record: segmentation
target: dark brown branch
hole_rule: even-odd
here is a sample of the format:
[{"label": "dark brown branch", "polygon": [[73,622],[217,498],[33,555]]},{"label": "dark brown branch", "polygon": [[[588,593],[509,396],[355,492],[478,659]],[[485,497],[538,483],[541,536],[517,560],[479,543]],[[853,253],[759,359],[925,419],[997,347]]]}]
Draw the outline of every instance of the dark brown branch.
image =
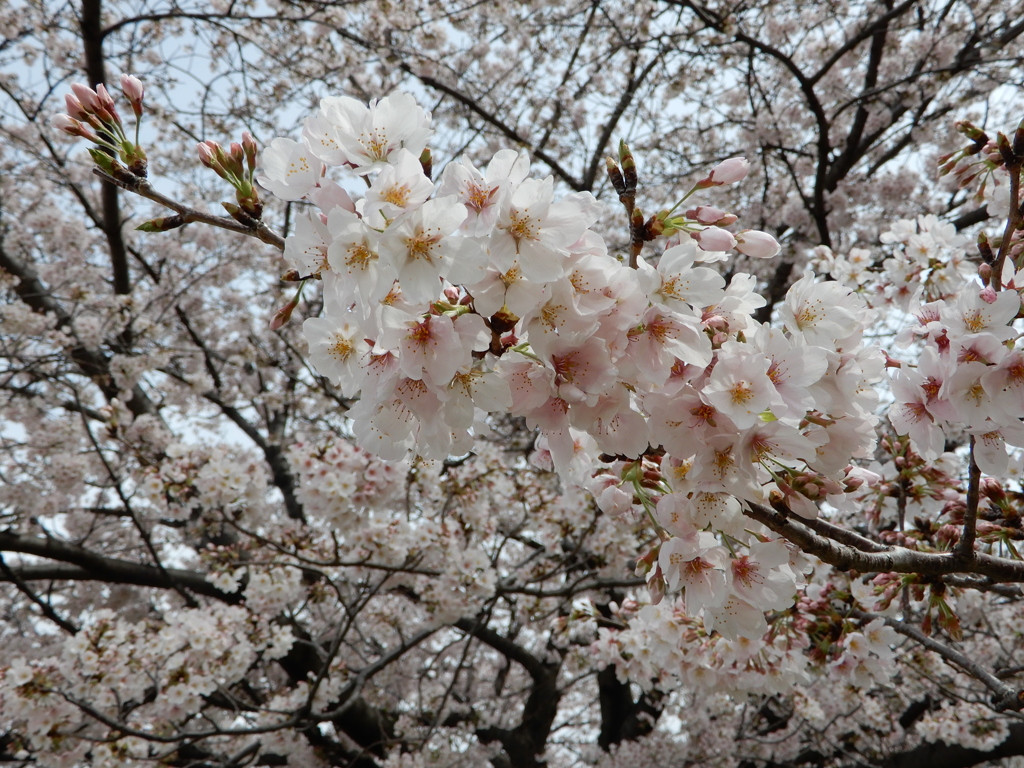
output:
[{"label": "dark brown branch", "polygon": [[[241,594],[226,594],[205,579],[205,574],[174,568],[166,568],[162,571],[155,566],[102,556],[82,547],[55,539],[26,536],[8,531],[0,531],[0,552],[17,552],[54,560],[65,565],[30,565],[11,569],[24,582],[37,580],[100,581],[121,584],[168,589],[183,588],[233,605],[241,602]],[[0,581],[10,580],[0,575]]]},{"label": "dark brown branch", "polygon": [[[110,185],[103,185],[101,192],[102,197],[103,219],[102,229],[106,237],[111,258],[114,292],[119,295],[127,295],[130,291],[130,277],[126,247],[121,231],[121,220],[118,189]],[[90,86],[94,88],[98,85],[106,83],[103,47],[102,14],[102,0],[83,0],[80,21],[80,26],[84,48],[85,71]]]},{"label": "dark brown branch", "polygon": [[1009,734],[1003,742],[990,751],[986,751],[954,745],[948,745],[943,742],[924,742],[913,749],[890,756],[880,764],[879,768],[967,768],[984,763],[994,762],[1003,758],[1024,755],[1024,724],[1012,722],[1009,726]]},{"label": "dark brown branch", "polygon": [[864,573],[905,573],[926,576],[942,576],[956,574],[972,574],[988,577],[997,581],[1024,581],[1024,562],[995,557],[984,553],[976,553],[969,562],[953,553],[929,553],[898,547],[891,547],[879,552],[866,552],[817,534],[783,514],[763,505],[749,502],[743,513],[795,544],[806,553],[814,556],[840,570],[854,570]]},{"label": "dark brown branch", "polygon": [[92,172],[111,185],[115,185],[159,204],[174,211],[184,219],[185,223],[202,223],[256,238],[282,251],[284,250],[284,239],[260,221],[254,226],[246,226],[229,217],[215,216],[184,205],[158,192],[148,180],[136,177],[117,179],[98,168],[94,168]]},{"label": "dark brown branch", "polygon": [[49,602],[42,599],[31,589],[23,578],[9,567],[0,553],[0,580],[12,582],[27,597],[38,606],[44,615],[63,629],[73,635],[79,631],[78,627],[58,614]]}]

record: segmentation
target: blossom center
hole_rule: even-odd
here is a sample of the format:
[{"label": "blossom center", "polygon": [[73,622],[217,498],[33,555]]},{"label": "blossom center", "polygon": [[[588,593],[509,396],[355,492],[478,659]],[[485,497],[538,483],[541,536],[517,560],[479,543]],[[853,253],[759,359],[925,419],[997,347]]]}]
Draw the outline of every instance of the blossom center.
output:
[{"label": "blossom center", "polygon": [[510,214],[511,223],[507,229],[510,235],[516,240],[517,244],[523,239],[529,239],[536,240],[539,229],[533,219],[527,215],[522,215],[516,211],[512,211]]},{"label": "blossom center", "polygon": [[354,348],[349,339],[339,335],[335,337],[335,341],[331,346],[329,350],[331,355],[340,361],[344,362],[352,353]]},{"label": "blossom center", "polygon": [[373,255],[367,247],[363,244],[354,244],[348,248],[348,257],[346,261],[347,265],[351,267],[357,267],[364,270],[368,264],[372,259]]},{"label": "blossom center", "polygon": [[411,191],[407,185],[396,185],[389,188],[382,196],[382,200],[399,207],[406,207]]},{"label": "blossom center", "polygon": [[730,392],[733,404],[740,405],[749,401],[753,396],[753,389],[748,382],[740,381],[735,384],[731,387]]}]

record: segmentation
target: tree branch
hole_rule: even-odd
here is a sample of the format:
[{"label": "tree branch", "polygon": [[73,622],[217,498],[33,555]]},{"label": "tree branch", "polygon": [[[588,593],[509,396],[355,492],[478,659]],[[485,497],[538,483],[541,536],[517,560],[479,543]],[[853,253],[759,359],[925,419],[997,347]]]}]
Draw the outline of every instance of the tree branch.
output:
[{"label": "tree branch", "polygon": [[[242,600],[241,594],[226,594],[205,579],[205,574],[174,568],[166,568],[162,571],[155,566],[102,556],[82,547],[51,538],[25,536],[9,531],[0,531],[0,552],[17,552],[55,560],[68,565],[30,565],[11,569],[15,576],[26,582],[36,580],[101,581],[120,584],[170,589],[181,587],[205,596],[215,598],[229,604],[239,604]],[[0,581],[14,581],[0,573]]]}]

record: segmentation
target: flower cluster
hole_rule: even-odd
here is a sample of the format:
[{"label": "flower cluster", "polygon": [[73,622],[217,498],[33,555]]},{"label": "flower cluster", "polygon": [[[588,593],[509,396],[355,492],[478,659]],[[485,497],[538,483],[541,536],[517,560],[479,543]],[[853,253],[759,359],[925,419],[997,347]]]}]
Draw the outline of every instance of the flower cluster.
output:
[{"label": "flower cluster", "polygon": [[916,304],[953,298],[965,282],[977,274],[975,267],[966,257],[966,238],[958,234],[952,224],[941,221],[932,214],[913,220],[900,219],[880,236],[881,243],[891,247],[891,256],[884,258],[875,256],[870,248],[852,248],[845,256],[835,254],[826,246],[817,246],[812,263],[817,271],[826,274],[862,295],[871,307],[895,307],[905,311]]},{"label": "flower cluster", "polygon": [[[609,160],[610,173],[636,223],[631,265],[616,259],[593,227],[605,211],[590,194],[555,195],[553,179],[532,179],[526,155],[500,150],[481,172],[467,158],[447,164],[437,186],[429,180],[429,117],[408,94],[397,93],[367,106],[346,98],[327,98],[306,122],[301,142],[276,138],[263,153],[261,182],[284,200],[308,200],[314,207],[286,243],[285,254],[299,275],[323,280],[324,315],[304,322],[312,364],[348,397],[361,396],[349,413],[359,445],[386,460],[402,459],[412,452],[434,459],[469,451],[473,436],[488,433],[488,414],[512,414],[540,431],[543,456],[563,475],[591,488],[609,513],[644,507],[664,542],[646,558],[653,590],[686,588],[688,609],[729,636],[760,636],[765,628],[763,612],[791,604],[796,582],[779,569],[788,557],[783,544],[752,535],[740,516],[740,501],[785,500],[798,514],[814,517],[818,500],[845,492],[850,457],[867,455],[874,442],[874,383],[881,374],[883,357],[860,341],[872,314],[854,292],[839,283],[816,283],[809,272],[791,288],[782,311],[784,330],[758,324],[752,315],[764,302],[751,275],[736,273],[728,284],[710,264],[727,259],[731,251],[768,258],[779,251],[773,237],[761,232],[728,233],[737,216],[704,204],[678,215],[667,209],[645,223],[633,205],[637,174],[628,148],[621,151],[622,171]],[[744,159],[721,162],[687,194],[742,180],[748,169]],[[637,254],[636,244],[671,235],[650,264]],[[364,177],[368,189],[355,201],[343,185],[354,175]],[[728,537],[749,552],[730,555],[715,534]]]}]

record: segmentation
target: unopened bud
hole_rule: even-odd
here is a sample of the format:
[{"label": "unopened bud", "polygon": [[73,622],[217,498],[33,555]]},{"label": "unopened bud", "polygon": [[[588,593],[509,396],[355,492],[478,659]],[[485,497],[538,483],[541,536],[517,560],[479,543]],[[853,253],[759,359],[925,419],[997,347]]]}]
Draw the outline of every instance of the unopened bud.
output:
[{"label": "unopened bud", "polygon": [[96,148],[90,148],[88,151],[95,164],[107,173],[113,176],[115,172],[115,160],[108,153]]},{"label": "unopened bud", "polygon": [[298,304],[298,296],[276,312],[269,325],[270,330],[276,330],[280,328],[289,321],[294,310]]},{"label": "unopened bud", "polygon": [[947,524],[940,527],[936,534],[937,541],[949,544],[954,544],[960,539],[961,535],[960,529],[950,524]]},{"label": "unopened bud", "polygon": [[1024,160],[1024,119],[1022,119],[1015,132],[1014,135],[1012,147],[1014,154],[1018,160]]},{"label": "unopened bud", "polygon": [[85,111],[92,113],[97,112],[101,106],[97,93],[84,84],[78,83],[73,83],[70,87]]},{"label": "unopened bud", "polygon": [[419,158],[420,165],[425,176],[428,180],[432,179],[432,155],[429,148],[424,148]]},{"label": "unopened bud", "polygon": [[50,120],[50,125],[54,128],[72,136],[87,138],[94,141],[96,138],[82,122],[66,114],[56,114]]},{"label": "unopened bud", "polygon": [[955,125],[955,129],[960,133],[964,135],[968,138],[976,142],[980,141],[987,142],[988,140],[987,134],[969,121],[958,121]]},{"label": "unopened bud", "polygon": [[713,225],[722,227],[727,226],[737,221],[739,217],[712,206],[702,205],[685,213],[686,217],[706,225]]},{"label": "unopened bud", "polygon": [[982,495],[996,502],[1000,502],[1006,500],[1006,494],[1000,482],[994,478],[990,477],[983,477],[979,487]]},{"label": "unopened bud", "polygon": [[781,247],[774,237],[767,233],[755,230],[744,230],[736,235],[736,251],[755,258],[765,259],[774,257],[780,252]]},{"label": "unopened bud", "polygon": [[250,132],[244,131],[242,135],[242,147],[244,151],[248,169],[250,174],[255,171],[258,151],[256,142]]},{"label": "unopened bud", "polygon": [[634,158],[628,146],[624,141],[620,140],[618,152],[622,170],[623,177],[627,193],[636,191],[638,184],[638,178],[636,166]]},{"label": "unopened bud", "polygon": [[245,156],[242,146],[237,142],[232,142],[229,151],[229,155],[231,162],[231,170],[236,176],[241,177],[244,175]]},{"label": "unopened bud", "polygon": [[210,146],[214,142],[201,142],[196,145],[200,161],[205,167],[215,168],[216,158],[213,148]]},{"label": "unopened bud", "polygon": [[607,174],[612,185],[617,194],[621,196],[626,193],[626,188],[624,179],[620,169],[614,159],[610,156],[606,158],[606,168]]},{"label": "unopened bud", "polygon": [[710,226],[698,232],[694,232],[692,236],[698,243],[701,250],[712,252],[722,252],[727,251],[733,248],[737,245],[737,240],[729,231],[716,227]]},{"label": "unopened bud", "polygon": [[101,83],[96,86],[96,93],[101,108],[113,112],[115,109],[115,103],[113,99],[109,94],[104,84]]},{"label": "unopened bud", "polygon": [[136,227],[136,230],[146,232],[163,232],[178,228],[187,223],[182,215],[175,215],[157,218],[147,221]]},{"label": "unopened bud", "polygon": [[984,263],[981,267],[989,267],[989,274],[991,274],[991,269],[990,265],[994,262],[995,257],[987,236],[984,232],[980,232],[978,236],[978,247],[979,253]]},{"label": "unopened bud", "polygon": [[88,115],[83,105],[75,95],[70,93],[64,95],[67,112],[69,116],[78,120],[83,120],[87,119]]},{"label": "unopened bud", "polygon": [[120,83],[123,93],[130,101],[141,103],[144,98],[144,87],[140,79],[132,75],[126,74],[122,74],[120,78]]},{"label": "unopened bud", "polygon": [[713,186],[725,185],[738,182],[746,178],[749,172],[749,163],[744,157],[734,157],[726,160],[718,164],[711,172],[708,177]]},{"label": "unopened bud", "polygon": [[144,96],[144,88],[140,79],[132,75],[122,74],[120,80],[122,91],[130,103],[136,120],[140,119],[142,114],[142,107]]}]

